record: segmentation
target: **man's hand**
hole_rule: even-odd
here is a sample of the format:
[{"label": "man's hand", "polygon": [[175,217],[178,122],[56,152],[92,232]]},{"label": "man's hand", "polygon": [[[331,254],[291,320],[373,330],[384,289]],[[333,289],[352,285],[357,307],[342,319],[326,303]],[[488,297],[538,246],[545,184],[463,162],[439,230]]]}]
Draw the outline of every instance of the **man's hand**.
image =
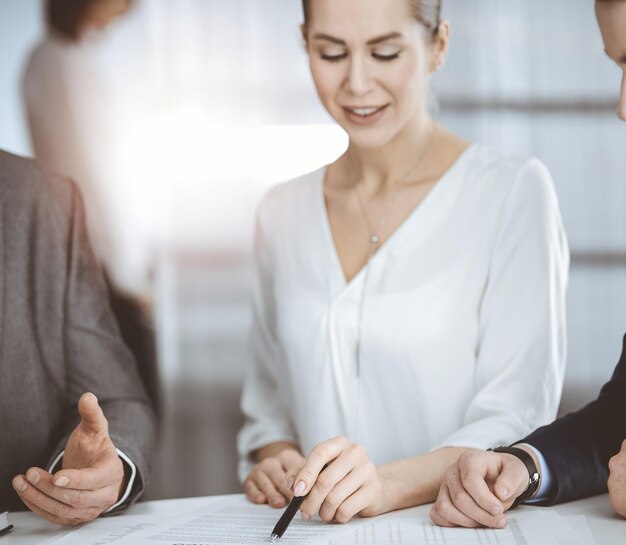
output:
[{"label": "man's hand", "polygon": [[63,468],[54,475],[40,468],[30,468],[25,475],[17,475],[13,481],[13,487],[27,507],[40,516],[54,523],[66,525],[75,525],[93,520],[117,501],[125,487],[124,466],[108,434],[108,423],[94,395],[89,392],[81,396],[78,407],[81,420],[71,435],[66,446],[63,459]]},{"label": "man's hand", "polygon": [[430,517],[433,522],[441,526],[451,527],[455,526],[504,528],[508,522],[503,513],[510,508],[516,498],[523,493],[528,484],[528,469],[515,455],[480,451],[469,451],[461,455],[458,461],[447,470],[437,499],[431,510]]},{"label": "man's hand", "polygon": [[608,483],[609,495],[614,511],[623,517],[626,517],[626,439],[622,444],[620,452],[611,458],[609,462],[609,467],[610,473]]}]

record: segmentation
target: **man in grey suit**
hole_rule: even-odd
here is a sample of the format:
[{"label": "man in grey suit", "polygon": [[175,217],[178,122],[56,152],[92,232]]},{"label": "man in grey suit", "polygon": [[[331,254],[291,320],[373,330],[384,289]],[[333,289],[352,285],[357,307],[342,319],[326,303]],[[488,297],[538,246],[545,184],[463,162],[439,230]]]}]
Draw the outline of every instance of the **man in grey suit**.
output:
[{"label": "man in grey suit", "polygon": [[11,509],[27,508],[50,521],[61,524],[77,524],[91,520],[102,514],[121,509],[137,498],[147,485],[151,454],[155,446],[156,424],[153,409],[140,380],[132,355],[122,341],[110,310],[107,291],[87,238],[81,197],[73,182],[45,171],[35,162],[0,151],[0,503]]}]

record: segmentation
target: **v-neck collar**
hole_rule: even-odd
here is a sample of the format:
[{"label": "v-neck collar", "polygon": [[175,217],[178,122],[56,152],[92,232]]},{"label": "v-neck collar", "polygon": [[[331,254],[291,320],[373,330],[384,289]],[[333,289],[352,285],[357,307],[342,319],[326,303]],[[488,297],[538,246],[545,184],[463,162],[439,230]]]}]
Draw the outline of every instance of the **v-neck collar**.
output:
[{"label": "v-neck collar", "polygon": [[359,282],[366,271],[375,261],[382,259],[378,257],[388,252],[388,247],[393,246],[396,239],[400,239],[403,231],[407,230],[409,225],[425,213],[424,210],[432,206],[431,202],[442,192],[447,180],[454,178],[453,174],[471,151],[477,148],[479,144],[471,144],[462,152],[440,177],[432,188],[410,213],[390,235],[380,247],[349,281],[346,278],[333,237],[328,211],[325,200],[324,187],[328,164],[317,171],[316,188],[321,217],[323,236],[332,261],[333,273],[337,274],[343,289],[347,288]]}]

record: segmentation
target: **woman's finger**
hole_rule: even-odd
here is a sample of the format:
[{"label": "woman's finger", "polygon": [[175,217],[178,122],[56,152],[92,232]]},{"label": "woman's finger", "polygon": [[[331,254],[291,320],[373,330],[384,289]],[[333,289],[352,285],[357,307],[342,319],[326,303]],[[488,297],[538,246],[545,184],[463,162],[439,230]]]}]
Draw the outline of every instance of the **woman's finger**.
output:
[{"label": "woman's finger", "polygon": [[267,499],[265,495],[261,491],[254,481],[249,477],[247,478],[244,484],[244,490],[248,499],[254,503],[258,504],[262,504],[267,503]]},{"label": "woman's finger", "polygon": [[338,457],[351,443],[344,437],[337,437],[316,445],[301,469],[295,479],[294,495],[299,497],[308,494],[317,480],[324,467]]},{"label": "woman's finger", "polygon": [[273,507],[278,508],[286,506],[286,500],[276,487],[268,475],[261,469],[257,465],[257,469],[253,470],[251,477],[254,481],[256,485],[265,496],[269,504]]},{"label": "woman's finger", "polygon": [[367,455],[365,450],[362,446],[356,445],[350,445],[341,452],[337,458],[333,461],[320,473],[301,506],[303,518],[307,519],[313,517],[320,509],[327,497],[344,478],[357,467],[364,464],[367,459]]},{"label": "woman's finger", "polygon": [[[342,479],[329,493],[324,500],[319,510],[320,518],[325,521],[329,522],[337,519],[337,514],[340,508],[343,506],[342,513],[345,514],[346,510],[350,511],[355,502],[350,502],[350,509],[343,505],[348,499],[363,488],[369,482],[371,482],[376,470],[373,464],[368,461],[367,463],[355,468]],[[344,523],[358,512],[375,502],[378,499],[372,496],[365,505],[359,505],[358,509],[352,512],[346,520],[340,520]],[[373,492],[376,487],[366,487]],[[366,496],[359,494],[359,500],[361,500]]]}]

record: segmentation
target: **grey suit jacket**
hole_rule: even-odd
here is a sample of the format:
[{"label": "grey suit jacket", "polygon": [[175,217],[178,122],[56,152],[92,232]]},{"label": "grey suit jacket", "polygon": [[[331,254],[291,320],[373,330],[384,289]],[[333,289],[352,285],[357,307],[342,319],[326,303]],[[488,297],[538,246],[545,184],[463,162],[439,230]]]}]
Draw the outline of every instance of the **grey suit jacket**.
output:
[{"label": "grey suit jacket", "polygon": [[126,453],[136,465],[139,475],[131,496],[136,499],[147,485],[152,452],[155,446],[156,428],[154,414],[139,377],[132,355],[122,341],[109,306],[108,294],[87,237],[81,196],[74,185],[68,180],[45,171],[34,161],[17,157],[0,151],[0,504],[13,509],[26,509],[11,486],[12,478],[32,466],[46,467],[64,447],[71,432],[79,420],[76,407],[79,396],[87,390],[95,393],[108,420],[110,435],[116,447]]}]

